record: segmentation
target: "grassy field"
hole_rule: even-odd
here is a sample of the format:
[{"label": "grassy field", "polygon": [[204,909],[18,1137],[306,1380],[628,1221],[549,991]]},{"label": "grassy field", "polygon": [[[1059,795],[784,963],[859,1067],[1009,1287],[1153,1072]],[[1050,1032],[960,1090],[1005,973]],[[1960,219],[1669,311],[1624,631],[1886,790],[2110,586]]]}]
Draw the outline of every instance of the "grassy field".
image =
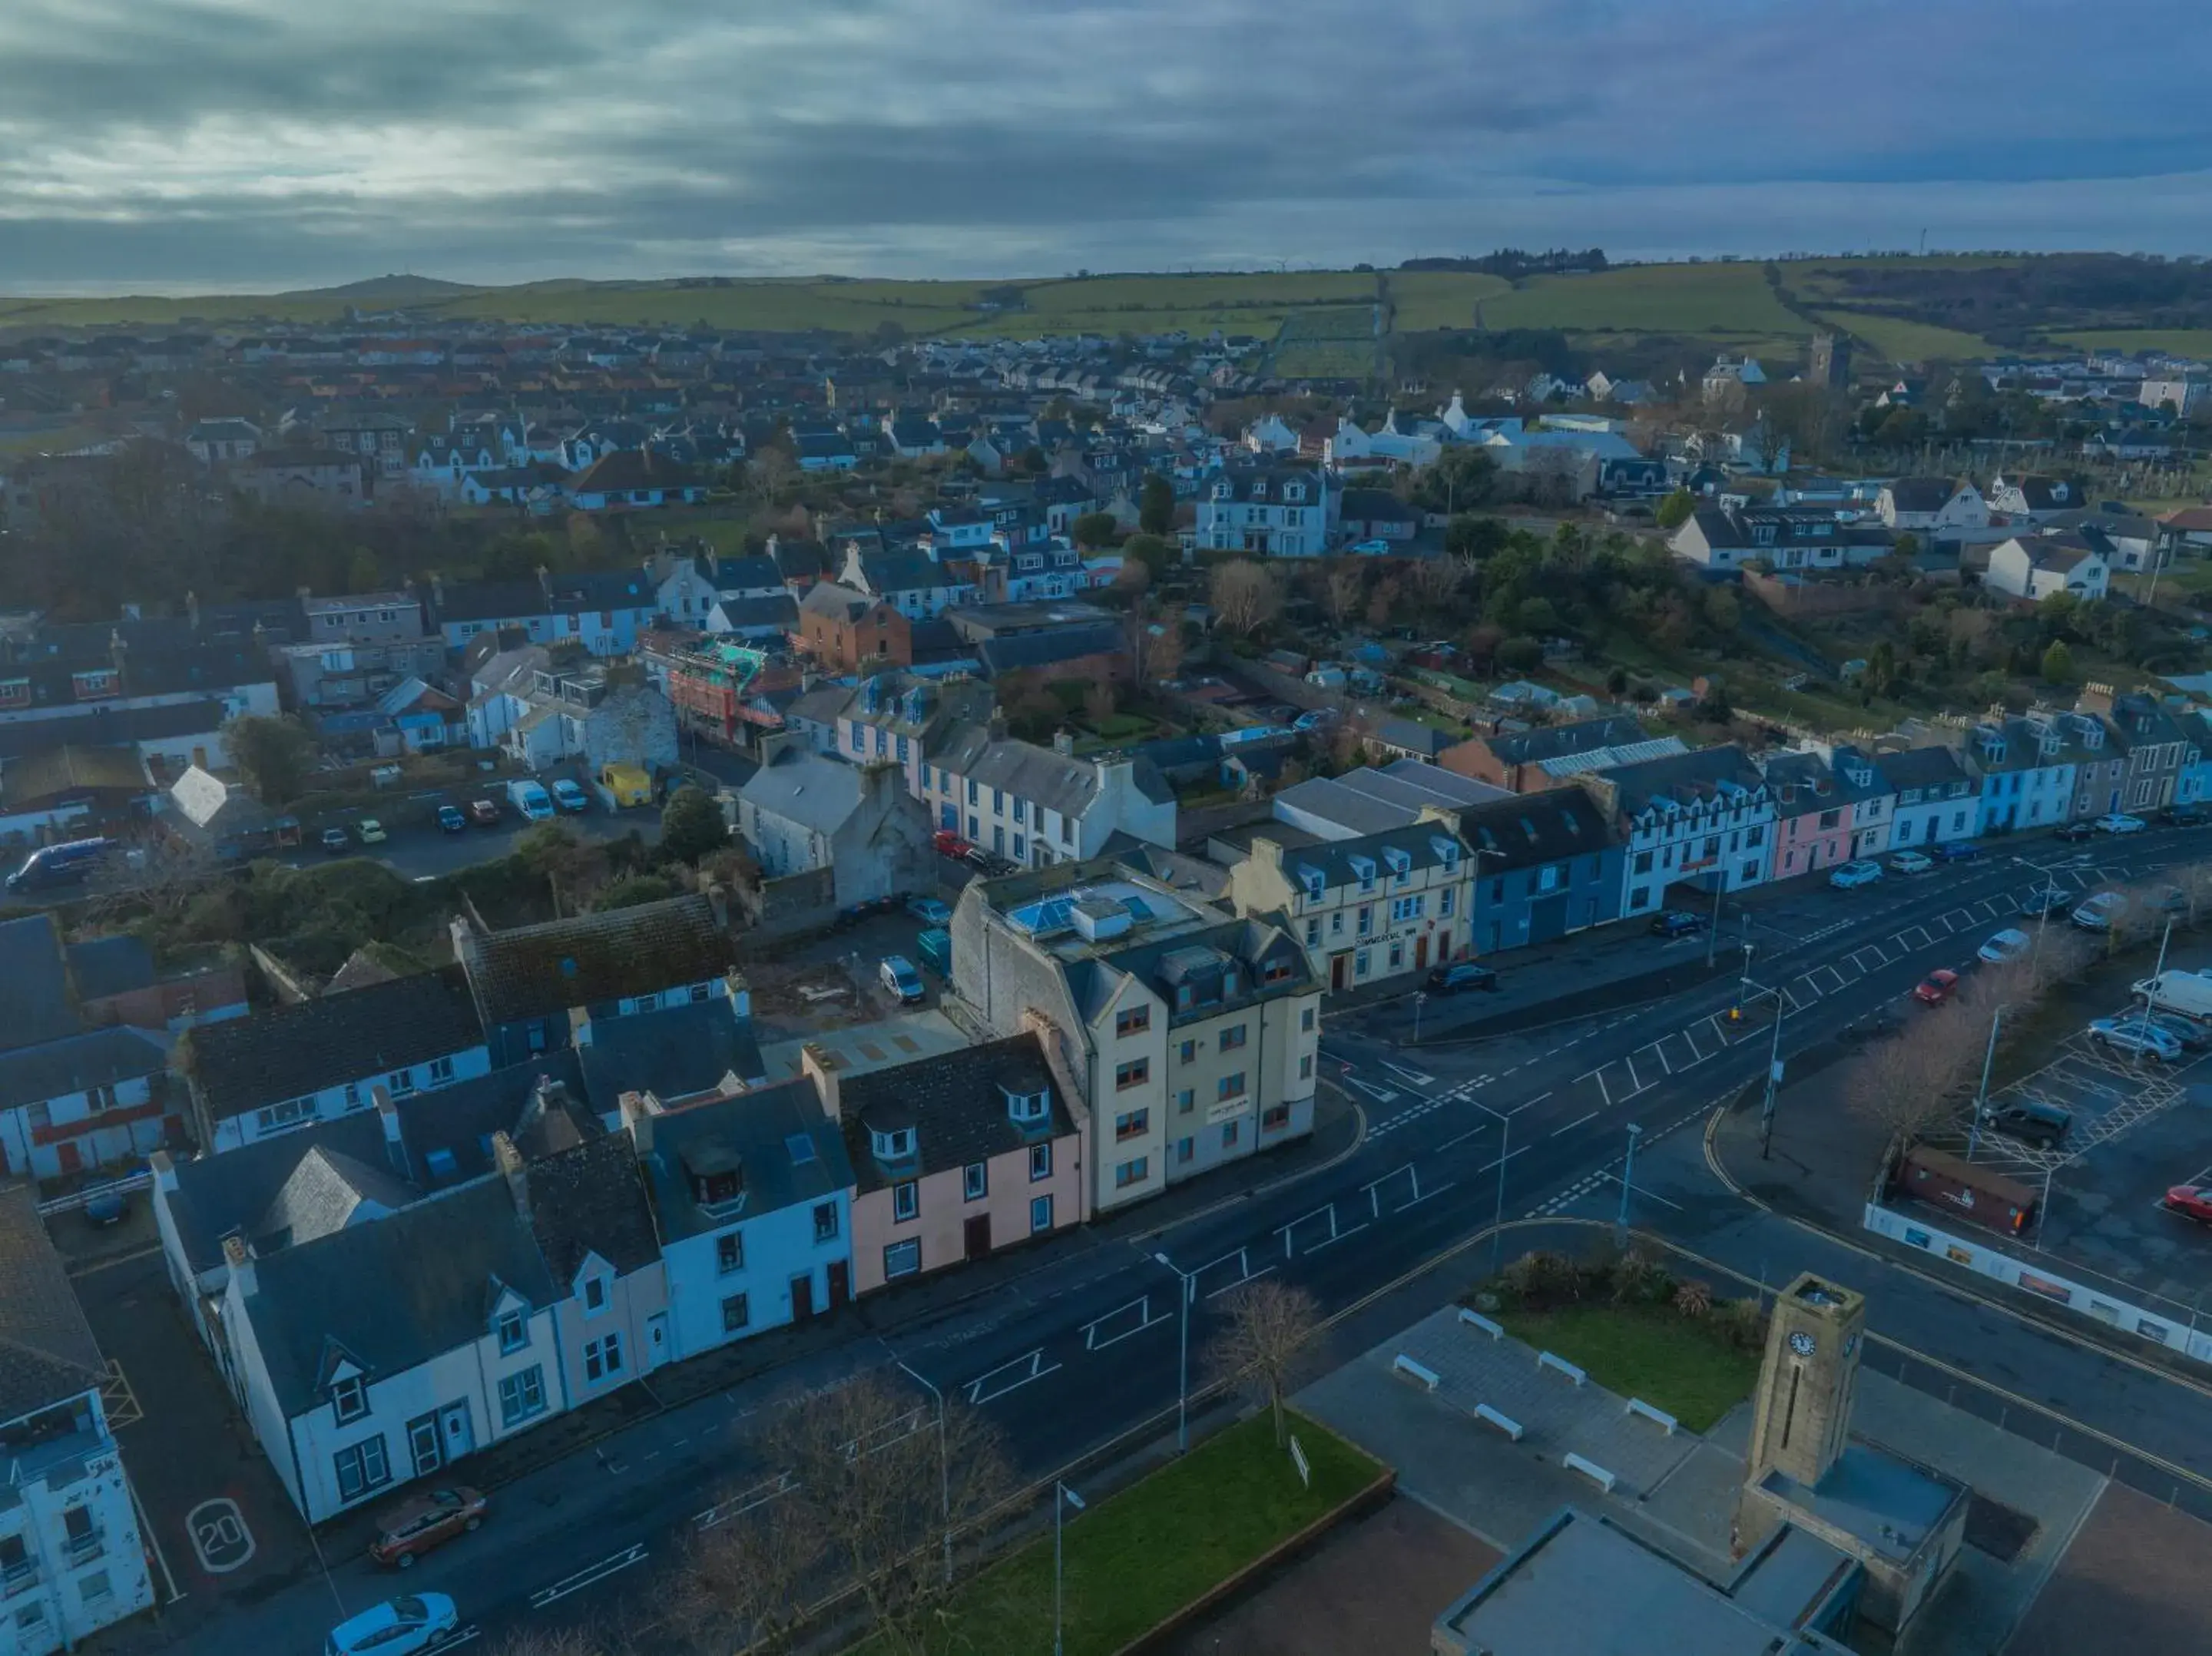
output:
[{"label": "grassy field", "polygon": [[1864,311],[1831,309],[1815,313],[1826,322],[1856,336],[1887,360],[1898,362],[1914,362],[1938,359],[1965,360],[1996,355],[1996,348],[1978,335]]},{"label": "grassy field", "polygon": [[1502,277],[1470,272],[1439,271],[1391,272],[1389,287],[1395,306],[1395,331],[1403,333],[1449,327],[1464,329],[1474,327],[1476,303],[1511,291],[1510,283]]},{"label": "grassy field", "polygon": [[1374,368],[1376,314],[1372,305],[1316,307],[1292,314],[1283,322],[1272,360],[1273,370],[1282,374],[1321,377],[1364,378]]},{"label": "grassy field", "polygon": [[1502,1311],[1497,1317],[1512,1337],[1566,1359],[1585,1370],[1595,1382],[1622,1396],[1638,1397],[1674,1416],[1687,1430],[1705,1433],[1731,1408],[1748,1396],[1759,1373],[1759,1354],[1735,1349],[1668,1307],[1583,1304],[1539,1312]]},{"label": "grassy field", "polygon": [[1524,287],[1482,301],[1483,324],[1486,328],[1530,327],[1576,331],[1704,335],[1713,337],[1804,338],[1810,326],[1783,307],[1768,287],[1759,264],[1742,263],[1631,266],[1587,275],[1531,278]]},{"label": "grassy field", "polygon": [[[1064,1536],[1065,1644],[1070,1656],[1108,1656],[1368,1486],[1382,1471],[1380,1464],[1316,1422],[1293,1416],[1291,1427],[1309,1459],[1312,1488],[1303,1488],[1285,1451],[1276,1449],[1270,1417],[1263,1415],[1239,1424],[1067,1524]],[[980,1577],[963,1592],[933,1656],[1000,1656],[1008,1652],[1045,1652],[1052,1647],[1053,1543],[1049,1535]],[[878,1643],[860,1646],[857,1656],[881,1656]]]},{"label": "grassy field", "polygon": [[2115,350],[2128,353],[2146,350],[2157,350],[2198,358],[2212,356],[2212,329],[2147,329],[2140,330],[2102,330],[2050,335],[2048,342],[2055,345],[2069,345],[2082,350]]}]

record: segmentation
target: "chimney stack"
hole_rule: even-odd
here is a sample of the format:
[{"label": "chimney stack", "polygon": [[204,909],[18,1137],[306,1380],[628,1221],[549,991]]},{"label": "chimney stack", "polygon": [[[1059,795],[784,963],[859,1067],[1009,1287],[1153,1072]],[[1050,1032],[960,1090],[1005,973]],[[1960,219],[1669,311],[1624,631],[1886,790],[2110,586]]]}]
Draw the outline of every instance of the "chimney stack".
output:
[{"label": "chimney stack", "polygon": [[1053,739],[1053,749],[1055,753],[1063,757],[1073,757],[1074,741],[1072,733],[1063,728],[1055,731]]},{"label": "chimney stack", "polygon": [[801,1047],[801,1074],[814,1085],[824,1112],[831,1121],[842,1123],[842,1104],[838,1060],[827,1048],[816,1042],[807,1042]]},{"label": "chimney stack", "polygon": [[492,1141],[493,1158],[497,1170],[506,1181],[518,1215],[526,1221],[530,1216],[530,1201],[527,1171],[520,1154],[508,1134],[503,1130],[494,1133]]},{"label": "chimney stack", "polygon": [[178,1188],[178,1177],[173,1159],[167,1149],[155,1149],[149,1157],[149,1166],[155,1189],[164,1192],[174,1192]]},{"label": "chimney stack", "polygon": [[232,1282],[235,1284],[240,1299],[252,1299],[258,1290],[253,1255],[243,1237],[233,1235],[225,1238],[222,1244],[225,1259]]}]

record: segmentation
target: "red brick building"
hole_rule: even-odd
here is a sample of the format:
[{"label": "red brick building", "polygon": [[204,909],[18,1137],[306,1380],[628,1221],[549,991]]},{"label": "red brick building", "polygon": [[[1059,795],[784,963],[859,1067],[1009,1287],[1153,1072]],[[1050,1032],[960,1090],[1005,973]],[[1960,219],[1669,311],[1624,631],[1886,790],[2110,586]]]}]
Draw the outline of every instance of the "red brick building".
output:
[{"label": "red brick building", "polygon": [[887,602],[835,582],[823,581],[810,588],[799,606],[801,649],[823,667],[838,672],[854,672],[862,661],[872,659],[899,666],[910,666],[913,660],[911,626],[908,618]]}]

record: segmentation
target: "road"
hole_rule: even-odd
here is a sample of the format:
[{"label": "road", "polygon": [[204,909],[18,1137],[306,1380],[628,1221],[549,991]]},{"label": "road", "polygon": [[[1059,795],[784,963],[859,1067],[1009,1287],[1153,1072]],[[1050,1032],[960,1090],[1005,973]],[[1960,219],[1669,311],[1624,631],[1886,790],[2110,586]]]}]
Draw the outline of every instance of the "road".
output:
[{"label": "road", "polygon": [[[1334,1319],[1326,1358],[1344,1359],[1464,1289],[1500,1254],[1541,1241],[1547,1225],[1610,1221],[1620,1212],[1630,1127],[1640,1133],[1629,1204],[1634,1220],[1751,1283],[1821,1269],[1869,1291],[1872,1362],[2197,1511],[2212,1512],[2212,1392],[2132,1364],[1762,1212],[1735,1197],[1705,1164],[1701,1129],[1714,1105],[1765,1072],[1778,1000],[1783,1058],[1900,1002],[1929,969],[1961,965],[2048,874],[2009,851],[1845,894],[1814,886],[1761,906],[1747,922],[1757,995],[1727,979],[1641,1008],[1517,1034],[1402,1050],[1377,1037],[1331,1028],[1322,1050],[1370,1118],[1365,1142],[1336,1167],[1137,1242],[1118,1241],[1045,1264],[1012,1289],[921,1324],[865,1337],[760,1382],[650,1417],[614,1440],[501,1490],[499,1520],[410,1573],[408,1587],[452,1592],[482,1635],[651,1604],[656,1574],[728,1493],[774,1476],[757,1448],[762,1418],[790,1396],[897,1361],[988,1414],[1027,1473],[1045,1478],[1127,1434],[1173,1419],[1182,1349],[1177,1269],[1192,1280],[1188,1350],[1200,1352],[1228,1291],[1264,1275],[1306,1288]],[[233,1615],[179,1648],[311,1652],[332,1618],[332,1592],[349,1612],[392,1592],[392,1580],[351,1561]],[[2185,830],[2074,849],[2040,840],[2020,846],[2081,890],[2191,855]],[[1498,1215],[1530,1228],[1492,1244],[1478,1239]]]}]

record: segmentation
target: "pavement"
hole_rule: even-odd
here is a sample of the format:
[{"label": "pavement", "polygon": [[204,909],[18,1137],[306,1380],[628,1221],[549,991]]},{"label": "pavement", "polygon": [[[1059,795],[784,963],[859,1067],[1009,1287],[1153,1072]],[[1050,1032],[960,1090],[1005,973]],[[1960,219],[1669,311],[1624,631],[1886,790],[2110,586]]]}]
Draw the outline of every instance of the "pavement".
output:
[{"label": "pavement", "polygon": [[[981,1412],[1027,1477],[1088,1482],[1172,1441],[1182,1396],[1206,1407],[1203,1360],[1227,1294],[1267,1275],[1310,1292],[1328,1321],[1303,1368],[1309,1379],[1340,1367],[1480,1282],[1508,1247],[1564,1245],[1628,1220],[1696,1257],[1703,1274],[1749,1288],[1818,1269],[1866,1289],[1870,1300],[1867,1368],[2162,1500],[2212,1513],[2212,1393],[1745,1200],[1708,1162],[1704,1128],[1717,1106],[1764,1073],[1771,1049],[1792,1062],[1852,1021],[1895,1006],[1927,971],[1971,952],[2002,912],[2065,848],[2022,841],[2000,855],[1850,892],[1784,887],[1724,922],[1723,938],[1753,942],[1749,988],[1729,974],[1639,1006],[1453,1044],[1411,1049],[1332,1018],[1322,1048],[1357,1115],[1341,1139],[1242,1165],[1249,1189],[1207,1181],[1056,1245],[1018,1252],[868,1302],[776,1344],[747,1342],[724,1385],[672,1404],[650,1380],[655,1407],[590,1449],[513,1473],[494,1522],[409,1573],[409,1586],[453,1592],[479,1637],[649,1612],[686,1535],[736,1486],[772,1476],[760,1429],[781,1405],[864,1370],[900,1379],[927,1409],[931,1387]],[[337,1601],[356,1610],[391,1586],[332,1545],[330,1583],[305,1578],[188,1627],[175,1616],[171,1648],[312,1652]],[[2156,831],[2092,849],[2091,876],[2141,872],[2191,854],[2183,833]]]}]

